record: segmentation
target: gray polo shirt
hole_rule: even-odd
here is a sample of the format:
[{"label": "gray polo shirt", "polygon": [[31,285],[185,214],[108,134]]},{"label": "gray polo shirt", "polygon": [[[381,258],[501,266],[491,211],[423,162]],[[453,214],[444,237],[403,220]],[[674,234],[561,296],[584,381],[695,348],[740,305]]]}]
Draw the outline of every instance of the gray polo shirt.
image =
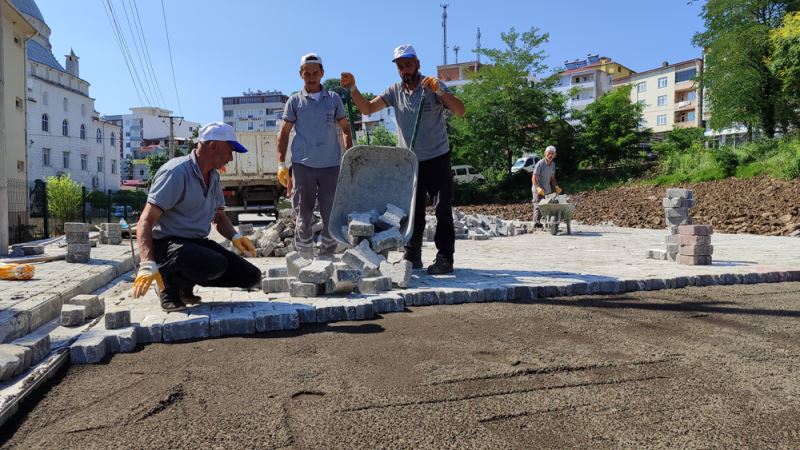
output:
[{"label": "gray polo shirt", "polygon": [[539,186],[548,194],[552,193],[553,189],[551,185],[552,178],[555,174],[556,169],[556,165],[555,161],[548,165],[546,159],[543,158],[535,165],[533,174],[537,176],[540,184]]},{"label": "gray polo shirt", "polygon": [[326,168],[340,165],[342,151],[338,134],[337,122],[346,116],[341,98],[337,93],[328,91],[322,88],[319,100],[314,100],[310,94],[305,89],[291,96],[285,106],[283,120],[293,123],[296,134],[291,144],[292,163],[297,163],[314,168]]},{"label": "gray polo shirt", "polygon": [[[434,92],[427,90],[422,114],[414,148],[412,150],[416,155],[419,161],[425,161],[442,155],[450,151],[444,114],[445,107],[441,100]],[[421,97],[422,88],[420,83],[414,91],[410,93],[405,90],[402,81],[390,86],[381,96],[385,104],[395,108],[399,131],[399,145],[408,148],[411,142],[417,112]],[[445,85],[441,82],[442,90],[449,92]]]},{"label": "gray polo shirt", "polygon": [[171,159],[158,170],[154,178],[148,197],[148,202],[160,208],[163,212],[153,227],[153,238],[158,239],[167,237],[204,238],[209,235],[213,216],[218,209],[224,208],[224,199],[218,171],[214,170],[210,174],[208,187],[205,185],[194,150],[189,155]]}]

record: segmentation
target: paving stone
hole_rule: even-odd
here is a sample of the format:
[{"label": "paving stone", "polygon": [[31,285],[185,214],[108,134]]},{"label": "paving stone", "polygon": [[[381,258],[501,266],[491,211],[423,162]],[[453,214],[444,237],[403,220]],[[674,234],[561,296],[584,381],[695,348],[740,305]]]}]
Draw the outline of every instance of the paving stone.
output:
[{"label": "paving stone", "polygon": [[371,244],[371,248],[377,253],[398,248],[403,247],[405,243],[403,237],[398,228],[393,227],[375,234],[370,238]]},{"label": "paving stone", "polygon": [[671,198],[667,197],[662,200],[662,204],[664,208],[691,208],[695,206],[695,199],[679,198]]},{"label": "paving stone", "polygon": [[333,272],[333,265],[330,261],[320,260],[315,260],[310,264],[300,269],[297,279],[303,283],[324,284]]},{"label": "paving stone", "polygon": [[211,337],[252,334],[256,332],[254,312],[252,309],[236,309],[228,307],[228,308],[212,311],[209,317],[209,333]]},{"label": "paving stone", "polygon": [[688,189],[678,188],[667,188],[666,191],[666,198],[680,198],[693,199],[693,191]]},{"label": "paving stone", "polygon": [[360,243],[357,247],[347,250],[342,256],[341,260],[351,267],[362,271],[364,277],[372,276],[378,272],[380,264],[384,259],[382,256],[374,252],[370,246],[369,242],[365,240]]},{"label": "paving stone", "polygon": [[60,322],[62,326],[70,327],[82,325],[85,321],[85,306],[81,305],[76,305],[66,304],[62,305]]},{"label": "paving stone", "polygon": [[668,223],[667,230],[670,235],[675,235],[679,234],[679,226],[675,225],[669,225]]},{"label": "paving stone", "polygon": [[299,252],[293,251],[285,255],[286,260],[286,264],[288,276],[296,278],[299,275],[300,269],[309,265],[313,262],[312,261],[301,256]]},{"label": "paving stone", "polygon": [[358,285],[358,291],[363,294],[376,294],[391,290],[392,284],[391,278],[384,276],[379,277],[364,278]]},{"label": "paving stone", "polygon": [[295,280],[295,278],[287,277],[281,277],[279,278],[269,278],[263,279],[262,284],[262,288],[263,292],[268,293],[273,293],[290,292],[290,283]]},{"label": "paving stone", "polygon": [[76,233],[87,233],[90,231],[89,224],[85,223],[77,222],[65,222],[63,228],[65,234]]},{"label": "paving stone", "polygon": [[267,276],[270,278],[281,278],[288,277],[288,269],[285,267],[272,267],[274,268],[269,268],[267,272]]},{"label": "paving stone", "polygon": [[345,264],[344,267],[336,267],[333,272],[330,278],[326,280],[325,289],[325,294],[334,294],[345,295],[351,293],[362,280],[362,274],[360,270],[351,268]]},{"label": "paving stone", "polygon": [[679,244],[679,235],[675,234],[673,236],[672,234],[665,236],[664,245]]},{"label": "paving stone", "polygon": [[664,208],[666,224],[671,226],[691,224],[692,222],[688,212],[688,208]]},{"label": "paving stone", "polygon": [[107,330],[112,330],[130,327],[131,321],[131,312],[129,308],[116,306],[108,309],[105,313],[105,326]]},{"label": "paving stone", "polygon": [[712,225],[699,225],[683,225],[679,227],[679,234],[683,235],[704,236],[713,235],[713,229]]},{"label": "paving stone", "polygon": [[689,245],[685,246],[679,246],[679,254],[683,256],[691,256],[695,255],[699,256],[712,255],[713,253],[713,245]]},{"label": "paving stone", "polygon": [[36,364],[50,354],[51,348],[51,343],[49,334],[45,333],[32,333],[28,335],[12,341],[12,344],[25,347],[31,349],[31,364]]},{"label": "paving stone", "polygon": [[162,327],[162,338],[163,342],[171,342],[183,340],[208,338],[210,334],[209,315],[200,315],[188,314],[184,312],[171,312],[165,317]]},{"label": "paving stone", "polygon": [[108,354],[121,353],[129,353],[135,350],[137,343],[137,332],[135,327],[130,326],[111,330],[103,330],[102,333],[106,342],[106,349]]},{"label": "paving stone", "polygon": [[105,302],[96,295],[88,295],[84,294],[82,295],[77,295],[68,300],[66,303],[76,305],[81,305],[86,307],[86,319],[91,319],[102,316],[105,311]]},{"label": "paving stone", "polygon": [[309,323],[316,323],[316,308],[310,304],[293,302],[288,305],[297,311],[300,324]]},{"label": "paving stone", "polygon": [[400,228],[402,223],[407,216],[407,213],[403,209],[392,204],[387,204],[385,212],[376,220],[381,225],[388,228],[393,228],[391,227]]},{"label": "paving stone", "polygon": [[87,253],[81,253],[75,254],[67,253],[65,259],[67,263],[80,263],[84,264],[90,262],[90,255]]},{"label": "paving stone", "polygon": [[25,333],[36,329],[49,322],[60,315],[62,304],[61,297],[57,294],[51,294],[45,293],[35,295],[15,305],[13,309],[23,312],[27,315],[27,324],[29,328]]},{"label": "paving stone", "polygon": [[370,215],[361,213],[348,214],[348,235],[356,237],[369,237],[374,235],[375,228],[371,221]]},{"label": "paving stone", "polygon": [[325,291],[325,284],[305,283],[297,281],[291,281],[289,292],[292,297],[316,297],[324,295]]},{"label": "paving stone", "polygon": [[11,344],[0,344],[0,381],[19,375],[29,368],[32,362],[32,351],[28,347]]},{"label": "paving stone", "polygon": [[107,345],[105,337],[101,334],[97,333],[86,333],[70,346],[70,361],[74,364],[93,364],[99,362],[106,356],[107,350]]},{"label": "paving stone", "polygon": [[9,309],[4,310],[0,309],[0,342],[7,342],[25,335],[30,332],[30,315],[25,311],[21,311],[13,309],[9,310]]},{"label": "paving stone", "polygon": [[712,257],[709,255],[684,255],[682,254],[678,256],[678,261],[680,264],[691,265],[712,265]]},{"label": "paving stone", "polygon": [[678,235],[679,240],[678,241],[679,245],[684,246],[707,245],[711,244],[711,235],[682,235]]},{"label": "paving stone", "polygon": [[393,264],[387,261],[382,261],[379,267],[380,273],[384,276],[390,277],[393,285],[402,288],[407,288],[410,284],[411,278],[413,271],[412,263],[407,260],[403,259]]},{"label": "paving stone", "polygon": [[665,250],[657,249],[651,249],[646,252],[646,258],[650,259],[661,260],[666,260],[667,258],[667,253]]},{"label": "paving stone", "polygon": [[155,313],[145,316],[142,320],[137,323],[134,323],[136,330],[137,342],[144,344],[149,343],[157,343],[162,342],[163,324],[165,320],[166,313]]}]

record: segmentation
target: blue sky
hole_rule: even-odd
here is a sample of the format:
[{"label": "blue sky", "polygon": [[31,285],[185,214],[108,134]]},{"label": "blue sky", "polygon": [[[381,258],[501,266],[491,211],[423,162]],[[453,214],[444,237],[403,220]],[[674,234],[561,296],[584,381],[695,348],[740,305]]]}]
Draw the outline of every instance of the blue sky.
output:
[{"label": "blue sky", "polygon": [[[328,1],[306,0],[300,2],[264,0],[164,0],[180,106],[177,101],[168,54],[161,0],[92,0],[36,0],[51,31],[53,52],[63,65],[63,56],[73,49],[80,58],[81,76],[91,84],[90,95],[96,99],[96,109],[102,114],[128,113],[128,108],[141,105],[126,65],[105,11],[106,1],[113,5],[137,67],[141,68],[124,12],[126,5],[131,16],[134,4],[138,10],[161,95],[157,103],[190,120],[206,123],[222,119],[221,97],[237,95],[248,89],[281,90],[288,94],[302,87],[298,72],[299,57],[308,52],[318,52],[325,62],[326,78],[337,77],[343,70],[354,72],[360,90],[379,93],[399,78],[390,57],[393,47],[407,42],[416,46],[424,73],[433,73],[442,60],[441,8],[439,0],[408,0],[400,3],[377,0]],[[701,2],[687,4],[687,0],[582,0],[560,1],[522,0],[448,0],[448,62],[454,62],[453,45],[460,45],[459,62],[474,59],[475,33],[480,26],[483,48],[502,48],[500,33],[513,27],[522,32],[534,25],[551,36],[545,47],[548,65],[554,68],[566,61],[594,53],[609,57],[637,71],[652,69],[663,61],[676,62],[700,56],[700,50],[691,45],[692,34],[702,29]]]}]

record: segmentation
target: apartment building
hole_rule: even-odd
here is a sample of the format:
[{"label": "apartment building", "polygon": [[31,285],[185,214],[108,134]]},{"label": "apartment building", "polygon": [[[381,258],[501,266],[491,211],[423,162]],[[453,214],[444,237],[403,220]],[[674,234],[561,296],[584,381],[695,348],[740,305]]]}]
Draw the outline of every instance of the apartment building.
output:
[{"label": "apartment building", "polygon": [[461,86],[470,83],[469,76],[480,70],[483,65],[477,61],[469,61],[467,62],[441,65],[437,66],[437,78],[445,82],[448,87],[454,87]]},{"label": "apartment building", "polygon": [[702,59],[692,59],[669,65],[666,61],[659,67],[614,80],[614,86],[632,85],[631,94],[631,101],[640,103],[644,106],[642,126],[652,129],[654,139],[663,138],[666,132],[676,128],[701,127],[703,123],[702,118],[702,99],[698,92],[699,88],[697,78],[702,72],[703,66]]},{"label": "apartment building", "polygon": [[240,96],[222,97],[223,118],[224,122],[234,127],[235,131],[278,131],[285,105],[290,97],[279,91],[254,91],[248,90]]},{"label": "apartment building", "polygon": [[145,106],[130,108],[131,114],[102,116],[104,119],[121,127],[122,135],[122,157],[126,159],[142,159],[141,148],[153,145],[160,145],[169,149],[171,132],[177,148],[179,148],[192,137],[194,132],[200,128],[200,123],[173,116],[173,111],[159,107]]},{"label": "apartment building", "polygon": [[606,57],[602,57],[596,54],[589,54],[586,58],[563,62],[566,69],[557,74],[559,80],[555,88],[559,92],[568,97],[567,107],[571,110],[582,110],[605,93],[612,89],[614,80],[631,76],[635,72],[625,66]]}]

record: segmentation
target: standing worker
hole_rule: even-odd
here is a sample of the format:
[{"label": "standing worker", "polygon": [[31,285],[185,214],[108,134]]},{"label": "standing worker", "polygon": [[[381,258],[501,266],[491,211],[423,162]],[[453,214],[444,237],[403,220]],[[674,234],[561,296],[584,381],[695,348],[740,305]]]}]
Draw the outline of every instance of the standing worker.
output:
[{"label": "standing worker", "polygon": [[539,207],[539,202],[547,195],[554,191],[559,195],[562,190],[558,185],[555,177],[556,167],[554,160],[556,156],[556,148],[550,144],[545,151],[545,157],[535,165],[532,175],[532,187],[533,219],[535,228],[542,228],[541,219],[541,213]]},{"label": "standing worker", "polygon": [[294,128],[296,132],[292,145],[292,203],[296,216],[295,248],[305,258],[314,259],[314,248],[312,222],[315,203],[318,201],[323,224],[319,255],[333,255],[338,243],[331,237],[328,227],[340,166],[342,152],[336,124],[340,127],[344,136],[346,150],[352,146],[351,132],[342,101],[337,93],[327,91],[320,82],[324,74],[322,60],[317,54],[309,53],[300,59],[300,76],[304,82],[303,89],[289,98],[283,116],[283,124],[278,136],[278,179],[285,188],[288,184],[289,172],[285,165],[290,131]]},{"label": "standing worker", "polygon": [[427,268],[428,274],[445,274],[453,271],[455,240],[452,212],[453,192],[453,181],[451,169],[451,158],[444,113],[445,108],[462,117],[465,111],[464,103],[449,92],[444,83],[434,77],[423,77],[420,73],[420,62],[413,47],[409,45],[401,45],[394,50],[393,59],[402,81],[388,87],[383,94],[367,102],[357,89],[353,74],[345,72],[341,76],[341,85],[350,91],[354,102],[362,114],[372,114],[386,107],[394,107],[399,127],[400,145],[409,148],[414,134],[416,116],[421,104],[424,104],[412,150],[419,161],[416,192],[415,221],[411,240],[405,248],[404,258],[412,262],[413,269],[423,268],[421,255],[423,234],[425,224],[426,194],[430,196],[437,220],[435,239],[437,253],[435,262]]},{"label": "standing worker", "polygon": [[218,171],[233,159],[232,152],[246,153],[247,149],[237,142],[233,127],[223,123],[211,123],[199,129],[198,146],[189,155],[168,160],[156,173],[147,200],[137,227],[137,233],[141,262],[133,287],[133,298],[144,296],[154,280],[158,284],[162,310],[179,311],[185,309],[187,304],[199,303],[200,298],[192,293],[194,285],[225,287],[237,287],[247,289],[260,285],[261,270],[207,237],[213,222],[217,231],[242,252],[255,256],[255,247],[249,239],[238,234],[224,211],[224,199]]}]

